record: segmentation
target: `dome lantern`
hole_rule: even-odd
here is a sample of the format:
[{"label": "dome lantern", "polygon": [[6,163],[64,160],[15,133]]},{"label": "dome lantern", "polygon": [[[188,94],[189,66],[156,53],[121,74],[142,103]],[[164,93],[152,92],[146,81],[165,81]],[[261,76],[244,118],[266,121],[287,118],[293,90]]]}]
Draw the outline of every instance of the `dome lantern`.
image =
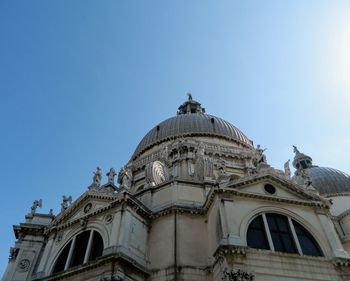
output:
[{"label": "dome lantern", "polygon": [[312,158],[309,156],[300,152],[296,146],[293,146],[294,149],[293,150],[295,154],[295,155],[292,165],[293,163],[293,167],[298,170],[305,169],[309,168],[313,166],[312,162]]},{"label": "dome lantern", "polygon": [[192,97],[191,93],[188,93],[188,100],[181,105],[178,109],[177,115],[185,114],[204,113],[205,113],[205,108],[202,108],[200,103],[192,99]]}]

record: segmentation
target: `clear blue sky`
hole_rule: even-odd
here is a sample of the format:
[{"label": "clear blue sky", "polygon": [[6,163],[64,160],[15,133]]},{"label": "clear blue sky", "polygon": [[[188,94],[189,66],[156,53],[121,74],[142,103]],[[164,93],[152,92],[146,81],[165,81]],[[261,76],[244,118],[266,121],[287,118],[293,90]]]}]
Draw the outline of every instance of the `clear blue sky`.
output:
[{"label": "clear blue sky", "polygon": [[267,148],[267,159],[272,166],[281,169],[286,160],[293,157],[292,145],[297,145],[300,150],[312,156],[316,165],[335,167],[349,173],[350,117],[350,1],[280,1],[202,1],[86,1],[4,1],[0,2],[0,155],[1,203],[0,275],[6,267],[9,247],[15,243],[11,225],[22,222],[34,199],[43,198],[43,207],[40,211],[46,213],[53,207],[55,213],[59,212],[62,195],[71,195],[75,200],[91,183],[92,173],[97,165],[105,172],[111,167],[119,170],[129,159],[141,138],[157,123],[175,114],[178,106],[186,99],[186,92],[191,91],[193,95],[210,113],[226,119],[242,130],[255,143]]}]

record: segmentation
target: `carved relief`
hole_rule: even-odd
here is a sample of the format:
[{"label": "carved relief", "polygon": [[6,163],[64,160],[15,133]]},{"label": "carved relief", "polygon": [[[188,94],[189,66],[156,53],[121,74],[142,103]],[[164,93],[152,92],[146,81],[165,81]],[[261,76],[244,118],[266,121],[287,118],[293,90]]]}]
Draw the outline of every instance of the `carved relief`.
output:
[{"label": "carved relief", "polygon": [[158,185],[168,180],[169,180],[170,176],[168,169],[165,164],[160,161],[155,161],[146,166],[146,181],[152,185]]},{"label": "carved relief", "polygon": [[253,281],[254,279],[254,275],[244,271],[240,269],[236,270],[233,270],[233,269],[229,271],[224,271],[222,279],[224,281]]},{"label": "carved relief", "polygon": [[56,244],[59,244],[63,239],[63,234],[61,233],[60,232],[57,236],[56,240]]},{"label": "carved relief", "polygon": [[85,212],[83,213],[88,213],[92,208],[92,204],[91,203],[87,203],[89,204],[86,204],[83,211]]},{"label": "carved relief", "polygon": [[111,214],[107,214],[105,217],[105,222],[106,224],[110,224],[113,220],[113,215]]},{"label": "carved relief", "polygon": [[18,264],[18,271],[23,272],[25,272],[29,270],[30,265],[30,261],[27,259],[22,259]]}]

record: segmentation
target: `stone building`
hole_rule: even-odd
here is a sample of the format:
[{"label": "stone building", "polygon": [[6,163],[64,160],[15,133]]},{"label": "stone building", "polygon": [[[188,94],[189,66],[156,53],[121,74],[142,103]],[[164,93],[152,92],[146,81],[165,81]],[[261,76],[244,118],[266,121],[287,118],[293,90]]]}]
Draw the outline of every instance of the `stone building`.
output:
[{"label": "stone building", "polygon": [[152,281],[189,280],[248,280],[265,281],[320,280],[339,281],[350,280],[350,179],[348,175],[337,170],[314,165],[311,158],[294,147],[295,158],[293,162],[296,172],[292,177],[287,161],[283,172],[268,165],[263,148],[254,145],[241,131],[225,120],[206,114],[204,108],[189,95],[188,100],[178,108],[177,115],[160,123],[150,130],[140,142],[130,160],[118,174],[112,169],[107,173],[107,180],[103,182],[101,169],[97,168],[91,186],[73,203],[71,197],[63,197],[61,212],[56,217],[52,214],[39,214],[36,210],[41,204],[40,200],[34,202],[31,212],[25,218],[25,222],[14,226],[16,241],[10,252],[9,262],[2,281],[38,280],[99,280]]}]

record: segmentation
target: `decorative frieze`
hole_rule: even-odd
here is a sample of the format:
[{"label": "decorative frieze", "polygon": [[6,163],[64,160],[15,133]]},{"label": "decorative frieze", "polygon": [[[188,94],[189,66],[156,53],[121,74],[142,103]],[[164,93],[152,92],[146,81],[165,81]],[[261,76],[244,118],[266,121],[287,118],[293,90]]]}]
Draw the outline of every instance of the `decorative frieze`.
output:
[{"label": "decorative frieze", "polygon": [[223,272],[223,275],[222,280],[225,281],[253,281],[254,279],[254,275],[251,273],[249,273],[240,269],[234,269],[227,271]]}]

